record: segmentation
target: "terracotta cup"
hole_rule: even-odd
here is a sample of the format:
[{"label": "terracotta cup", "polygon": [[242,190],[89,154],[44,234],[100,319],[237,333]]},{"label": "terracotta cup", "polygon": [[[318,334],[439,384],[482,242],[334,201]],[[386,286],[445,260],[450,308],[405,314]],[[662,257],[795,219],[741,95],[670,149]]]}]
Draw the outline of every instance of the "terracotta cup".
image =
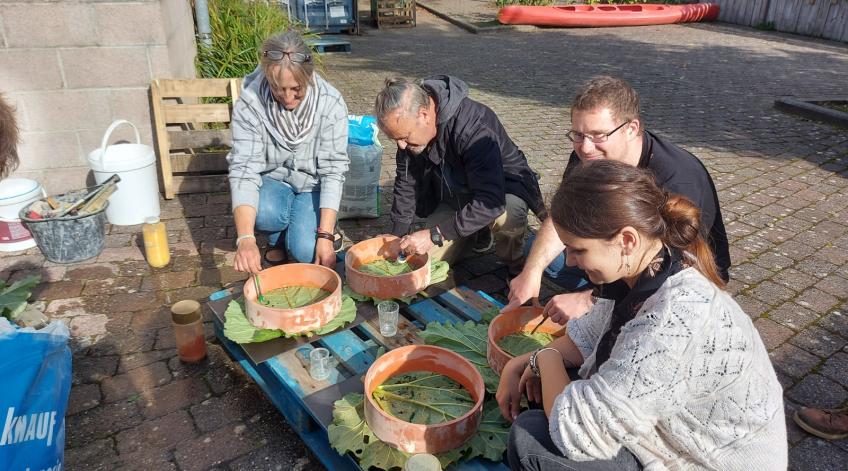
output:
[{"label": "terracotta cup", "polygon": [[351,289],[357,293],[379,299],[393,299],[412,296],[429,286],[431,278],[429,254],[409,256],[406,261],[415,269],[411,272],[395,276],[378,276],[358,271],[359,266],[378,260],[394,260],[397,256],[397,246],[399,238],[392,235],[381,235],[374,238],[368,239],[358,243],[349,248],[345,257],[345,272],[346,280]]},{"label": "terracotta cup", "polygon": [[[487,359],[490,366],[500,375],[507,362],[513,357],[501,349],[497,343],[500,339],[508,335],[524,331],[531,332],[542,319],[543,307],[530,306],[522,307],[497,315],[491,322],[488,329],[487,352]],[[565,330],[563,326],[548,319],[537,329],[537,332],[549,333],[555,336],[561,336]]]},{"label": "terracotta cup", "polygon": [[[444,348],[427,345],[409,345],[392,350],[377,359],[368,370],[364,380],[364,391],[366,399],[364,409],[367,424],[378,438],[393,447],[408,453],[426,453],[435,454],[451,450],[460,446],[469,440],[478,430],[482,417],[482,411],[485,389],[482,377],[477,368],[460,355]],[[470,411],[457,419],[437,424],[427,425],[409,423],[397,418],[382,410],[372,397],[373,390],[391,377],[417,371],[426,371],[444,375],[460,383],[471,395],[476,402]]]},{"label": "terracotta cup", "polygon": [[254,281],[252,275],[244,283],[244,295],[247,319],[255,326],[261,328],[282,330],[290,334],[312,331],[324,326],[340,312],[342,300],[342,283],[338,274],[332,269],[316,264],[293,263],[275,266],[262,271],[258,275],[263,294],[275,289],[290,286],[298,286],[320,288],[331,293],[329,296],[313,304],[293,309],[275,308],[258,303]]}]

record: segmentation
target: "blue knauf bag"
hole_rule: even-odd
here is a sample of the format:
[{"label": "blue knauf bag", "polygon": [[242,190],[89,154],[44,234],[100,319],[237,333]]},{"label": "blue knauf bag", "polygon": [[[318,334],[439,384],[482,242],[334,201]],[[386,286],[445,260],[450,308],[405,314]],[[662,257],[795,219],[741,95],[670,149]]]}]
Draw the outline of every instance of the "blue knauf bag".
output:
[{"label": "blue knauf bag", "polygon": [[0,389],[0,469],[12,471],[61,471],[64,467],[63,459],[65,436],[65,416],[71,383],[71,352],[68,345],[69,331],[64,323],[56,321],[39,330],[14,328],[5,318],[0,317]]},{"label": "blue knauf bag", "polygon": [[373,218],[380,217],[380,181],[382,154],[382,147],[377,137],[378,131],[375,116],[364,116],[348,115],[349,127],[348,152],[350,160],[349,170],[346,174],[339,212],[339,219],[360,217]]}]

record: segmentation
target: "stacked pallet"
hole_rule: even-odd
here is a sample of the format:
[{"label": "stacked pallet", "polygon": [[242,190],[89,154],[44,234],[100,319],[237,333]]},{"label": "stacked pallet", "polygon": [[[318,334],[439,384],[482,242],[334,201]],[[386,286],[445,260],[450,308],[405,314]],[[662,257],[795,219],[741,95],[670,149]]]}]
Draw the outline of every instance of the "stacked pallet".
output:
[{"label": "stacked pallet", "polygon": [[416,24],[416,4],[415,0],[371,0],[371,11],[373,24],[378,28],[414,27]]}]

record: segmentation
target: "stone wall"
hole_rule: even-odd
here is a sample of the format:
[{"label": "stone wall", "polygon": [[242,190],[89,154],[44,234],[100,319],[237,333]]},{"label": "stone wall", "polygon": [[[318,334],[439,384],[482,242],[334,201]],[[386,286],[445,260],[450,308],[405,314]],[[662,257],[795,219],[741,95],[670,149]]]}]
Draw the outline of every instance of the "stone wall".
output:
[{"label": "stone wall", "polygon": [[[79,0],[55,2],[39,1],[3,2],[0,6],[0,90],[16,108],[22,140],[20,149],[21,165],[14,175],[36,179],[44,184],[48,192],[57,193],[93,183],[86,158],[99,145],[106,129],[114,119],[127,119],[138,127],[143,143],[152,144],[150,108],[148,94],[149,85],[152,78],[194,77],[194,29],[190,2],[183,0],[152,0],[116,1]],[[133,132],[127,125],[113,133],[112,142],[130,138]]]}]

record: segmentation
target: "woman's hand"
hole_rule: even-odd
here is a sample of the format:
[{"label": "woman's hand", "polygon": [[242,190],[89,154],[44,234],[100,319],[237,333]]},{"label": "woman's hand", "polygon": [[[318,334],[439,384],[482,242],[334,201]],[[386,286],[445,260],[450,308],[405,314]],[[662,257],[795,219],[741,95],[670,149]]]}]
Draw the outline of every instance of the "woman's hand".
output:
[{"label": "woman's hand", "polygon": [[336,255],[334,251],[332,241],[321,238],[316,239],[315,257],[314,264],[322,265],[330,268],[334,268],[336,263]]},{"label": "woman's hand", "polygon": [[501,374],[499,385],[495,396],[501,411],[503,417],[507,420],[511,422],[517,417],[520,410],[520,406],[522,391],[522,382],[526,367],[526,360],[524,356],[511,359],[504,368]]},{"label": "woman's hand", "polygon": [[247,238],[240,241],[237,248],[234,263],[234,270],[242,272],[257,273],[262,270],[260,252],[255,239]]},{"label": "woman's hand", "polygon": [[519,382],[519,390],[525,393],[528,399],[541,405],[543,400],[542,395],[541,379],[533,373],[529,367],[526,366]]}]

